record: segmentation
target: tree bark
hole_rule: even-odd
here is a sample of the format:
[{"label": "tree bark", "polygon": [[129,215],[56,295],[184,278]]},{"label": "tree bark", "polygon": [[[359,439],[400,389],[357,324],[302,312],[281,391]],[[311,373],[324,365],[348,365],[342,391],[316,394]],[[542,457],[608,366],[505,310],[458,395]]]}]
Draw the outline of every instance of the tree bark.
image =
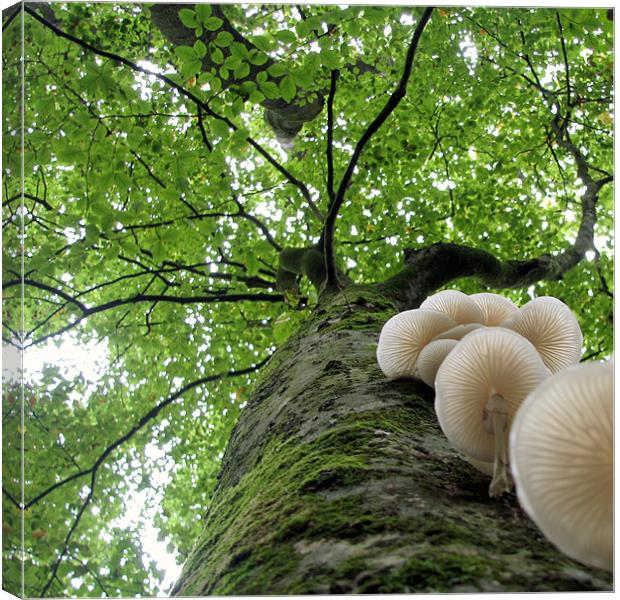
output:
[{"label": "tree bark", "polygon": [[275,354],[263,373],[234,430],[225,455],[215,496],[205,517],[204,528],[172,593],[183,595],[516,591],[611,590],[611,578],[607,573],[586,568],[562,555],[539,533],[512,495],[496,500],[488,498],[488,478],[472,468],[448,444],[437,423],[433,406],[433,391],[418,381],[387,381],[376,364],[375,350],[381,326],[398,308],[383,288],[351,286],[322,300],[311,319]]}]

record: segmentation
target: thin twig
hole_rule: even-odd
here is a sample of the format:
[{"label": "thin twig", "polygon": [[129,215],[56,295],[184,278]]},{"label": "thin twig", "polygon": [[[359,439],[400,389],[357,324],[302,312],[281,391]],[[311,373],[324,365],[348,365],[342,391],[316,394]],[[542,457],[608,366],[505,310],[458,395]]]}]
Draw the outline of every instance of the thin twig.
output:
[{"label": "thin twig", "polygon": [[562,49],[564,63],[565,69],[566,91],[567,97],[567,105],[570,109],[571,103],[571,88],[569,70],[569,63],[568,61],[565,40],[563,33],[563,29],[560,17],[559,11],[556,10],[556,18],[558,26],[560,37]]},{"label": "thin twig", "polygon": [[333,201],[330,205],[327,217],[325,221],[322,237],[327,276],[326,285],[331,286],[337,285],[337,272],[335,261],[333,243],[334,237],[335,223],[356,166],[366,145],[400,103],[405,94],[419,40],[426,25],[431,16],[433,8],[428,6],[424,11],[417,25],[408,49],[400,82],[381,111],[370,124],[361,137],[357,144]]},{"label": "thin twig", "polygon": [[[91,44],[66,32],[39,15],[26,5],[25,11],[46,27],[50,29],[57,35],[70,41],[91,52],[126,66],[133,70],[156,78],[173,88],[182,96],[186,98],[202,109],[207,115],[222,121],[233,131],[238,131],[239,127],[226,117],[218,114],[209,107],[208,103],[201,100],[194,94],[165,75],[140,66],[133,62],[117,54],[97,48]],[[246,141],[278,171],[286,177],[299,190],[317,219],[322,223],[323,215],[314,202],[309,190],[305,184],[291,173],[260,144],[250,136],[246,136]]]},{"label": "thin twig", "polygon": [[333,144],[333,132],[334,122],[333,107],[336,90],[337,81],[339,77],[339,71],[336,69],[331,70],[330,81],[330,87],[327,104],[327,146],[326,150],[327,160],[327,190],[330,201],[330,205],[335,202],[334,179]]},{"label": "thin twig", "polygon": [[89,474],[94,474],[99,467],[114,450],[130,439],[147,424],[155,419],[163,409],[190,390],[199,386],[219,380],[248,374],[256,371],[266,364],[271,357],[271,354],[251,367],[238,370],[231,370],[218,374],[204,377],[187,384],[152,408],[140,418],[137,424],[132,427],[122,436],[105,448],[90,468],[79,471],[52,485],[41,492],[25,504],[24,508],[28,509],[52,492],[70,482]]}]

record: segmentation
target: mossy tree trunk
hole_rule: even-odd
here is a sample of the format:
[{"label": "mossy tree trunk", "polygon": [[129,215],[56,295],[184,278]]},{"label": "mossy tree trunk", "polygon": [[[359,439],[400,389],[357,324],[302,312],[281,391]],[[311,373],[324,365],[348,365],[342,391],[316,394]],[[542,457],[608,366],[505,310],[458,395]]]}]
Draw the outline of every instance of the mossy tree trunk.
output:
[{"label": "mossy tree trunk", "polygon": [[514,495],[495,500],[488,498],[488,478],[475,470],[450,447],[438,426],[433,407],[433,391],[417,381],[388,381],[376,365],[375,349],[382,324],[398,310],[386,289],[351,287],[322,301],[312,318],[274,355],[237,423],[224,459],[218,486],[204,523],[204,529],[172,593],[179,595],[354,593],[490,591],[551,591],[612,589],[608,574],[587,569],[563,556],[548,543],[520,509]]}]

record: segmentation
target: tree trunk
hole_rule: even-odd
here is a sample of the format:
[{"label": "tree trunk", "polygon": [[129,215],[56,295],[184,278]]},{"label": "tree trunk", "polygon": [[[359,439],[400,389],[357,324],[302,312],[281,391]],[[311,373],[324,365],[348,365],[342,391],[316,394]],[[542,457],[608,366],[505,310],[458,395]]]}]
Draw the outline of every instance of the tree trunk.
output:
[{"label": "tree trunk", "polygon": [[205,518],[204,531],[197,542],[172,593],[182,595],[433,592],[610,590],[612,578],[602,571],[591,570],[563,556],[546,541],[521,510],[514,496],[492,501],[488,496],[489,479],[475,470],[449,446],[438,425],[433,409],[433,391],[417,381],[388,381],[377,366],[375,352],[379,331],[386,320],[396,312],[393,302],[374,288],[351,287],[322,302],[311,319],[273,356],[235,428],[225,456],[216,493]]}]

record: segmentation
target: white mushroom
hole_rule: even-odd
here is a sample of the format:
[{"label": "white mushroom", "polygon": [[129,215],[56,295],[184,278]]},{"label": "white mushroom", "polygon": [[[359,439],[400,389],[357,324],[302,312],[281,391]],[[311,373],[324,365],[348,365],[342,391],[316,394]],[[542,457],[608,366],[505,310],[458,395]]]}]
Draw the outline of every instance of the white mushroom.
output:
[{"label": "white mushroom", "polygon": [[482,311],[484,318],[483,325],[490,326],[498,326],[509,317],[516,313],[520,309],[510,300],[500,295],[491,293],[484,292],[475,294],[469,296]]},{"label": "white mushroom", "polygon": [[445,314],[434,310],[414,309],[399,313],[386,322],[380,334],[377,350],[377,358],[380,368],[386,376],[391,378],[406,377],[414,377],[416,364],[420,350],[439,333],[455,326],[454,320]]},{"label": "white mushroom", "polygon": [[428,297],[419,307],[423,309],[431,309],[439,311],[449,315],[455,320],[457,324],[473,323],[474,322],[483,324],[484,318],[483,312],[469,296],[457,290],[445,290]]},{"label": "white mushroom", "polygon": [[540,354],[545,364],[552,373],[556,373],[569,366],[578,363],[580,358],[583,339],[579,324],[570,309],[563,302],[556,298],[548,296],[543,296],[534,299],[527,303],[516,313],[503,322],[501,326],[515,331],[530,341]]},{"label": "white mushroom", "polygon": [[423,348],[418,357],[417,364],[418,376],[429,386],[434,388],[435,377],[438,369],[445,358],[456,345],[458,341],[454,339],[441,339],[432,341]]},{"label": "white mushroom", "polygon": [[434,340],[442,340],[446,339],[459,340],[472,331],[473,331],[484,326],[479,323],[467,323],[469,324],[458,325],[436,336],[435,336]]},{"label": "white mushroom", "polygon": [[498,496],[511,488],[507,451],[508,434],[514,414],[525,397],[549,375],[536,349],[523,337],[507,329],[493,327],[476,330],[463,338],[444,360],[437,373],[435,381],[436,396],[435,407],[440,426],[451,443],[460,451],[476,460],[494,463],[494,474],[489,490],[490,496]]},{"label": "white mushroom", "polygon": [[519,410],[510,436],[510,450],[518,497],[522,506],[548,539],[567,555],[590,566],[613,570],[613,367],[611,361],[606,363],[591,363],[573,366],[549,378],[531,393]]},{"label": "white mushroom", "polygon": [[477,460],[465,455],[463,457],[465,461],[471,465],[477,470],[491,477],[493,476],[494,472],[494,462],[489,462]]}]

